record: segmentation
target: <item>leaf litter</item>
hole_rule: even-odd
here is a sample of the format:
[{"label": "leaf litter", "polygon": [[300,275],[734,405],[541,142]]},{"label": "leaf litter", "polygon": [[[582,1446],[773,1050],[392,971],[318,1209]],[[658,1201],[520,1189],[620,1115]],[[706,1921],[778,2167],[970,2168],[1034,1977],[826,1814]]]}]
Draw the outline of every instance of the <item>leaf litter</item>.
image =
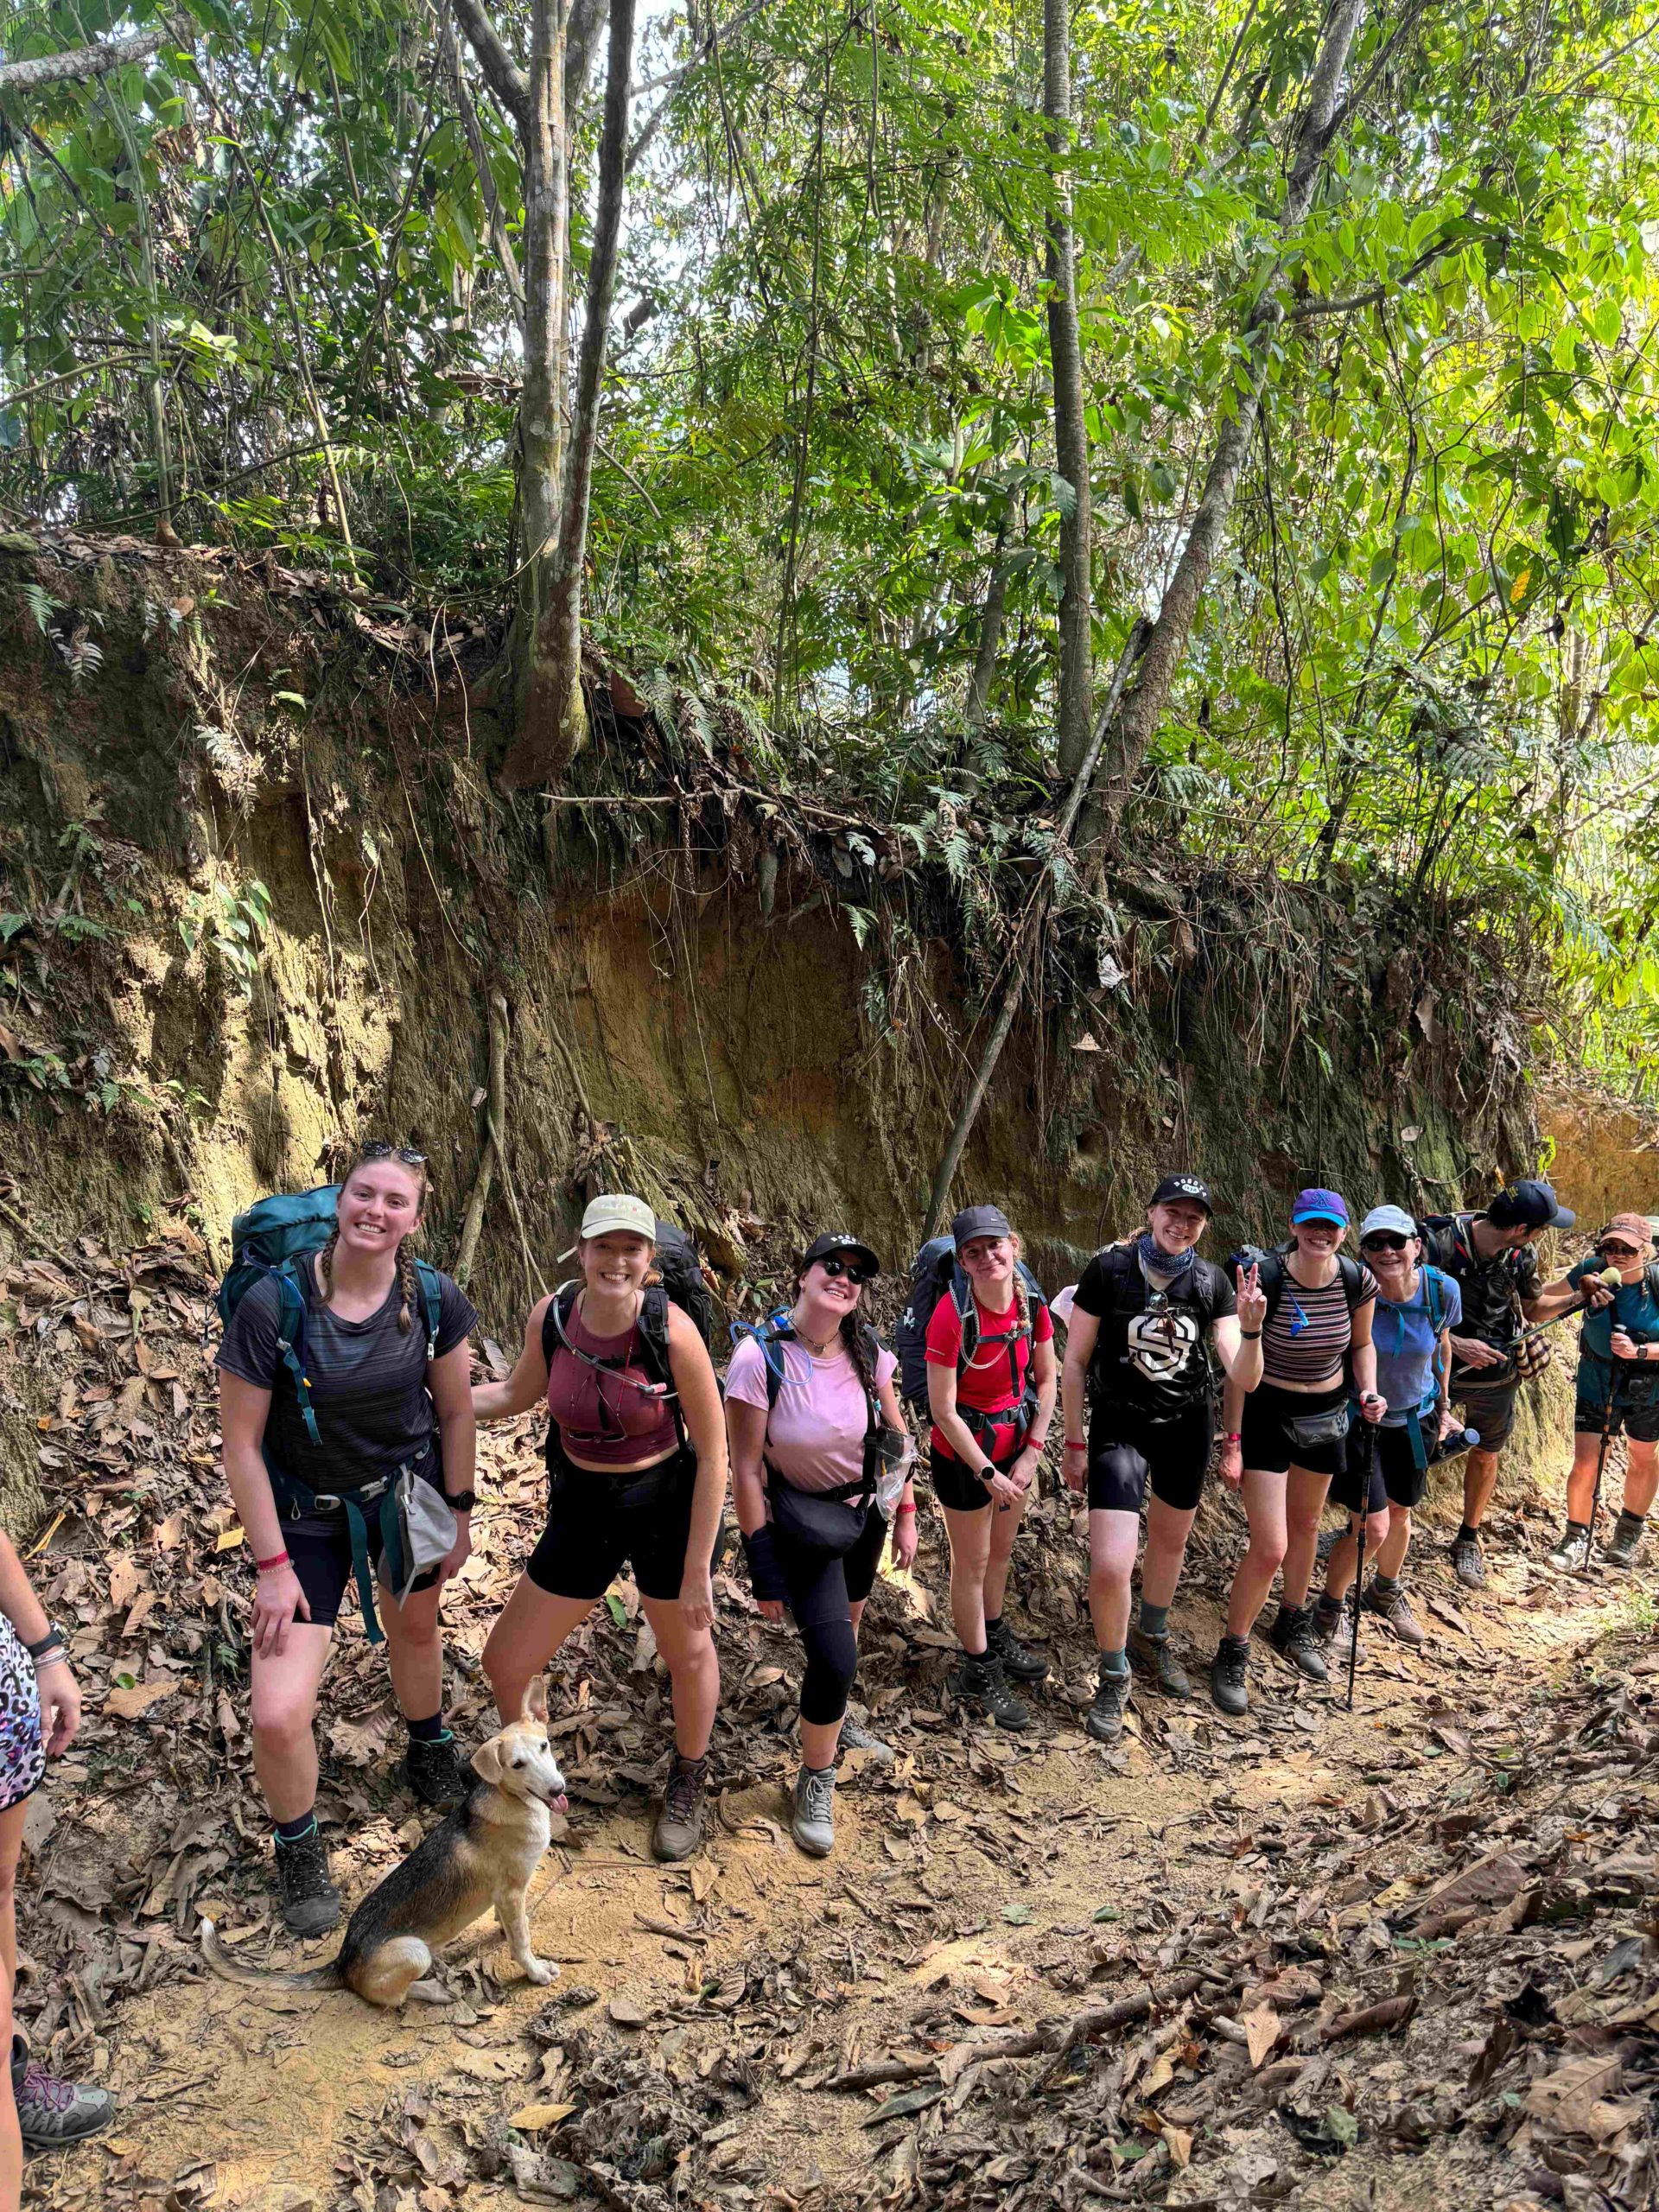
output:
[{"label": "leaf litter", "polygon": [[[537,1942],[573,1978],[542,1993],[523,1984],[491,1928],[439,1959],[435,1999],[388,2020],[342,1995],[234,1991],[203,1977],[195,1941],[205,1906],[245,1958],[290,1962],[264,1887],[266,1837],[245,1729],[245,1552],[218,1467],[205,1249],[181,1218],[120,1255],[92,1240],[0,1268],[0,1411],[29,1414],[49,1510],[29,1567],[72,1645],[87,1717],[30,1826],[18,2010],[50,2063],[116,2088],[122,2108],[112,2135],[29,2171],[30,2202],[141,2212],[245,2205],[267,2212],[424,2212],[529,2202],[664,2212],[683,2206],[1343,2205],[1453,2189],[1469,2203],[1624,2212],[1659,2198],[1652,2094],[1659,2083],[1659,1656],[1617,1634],[1611,1586],[1561,1581],[1520,1553],[1502,1591],[1452,1593],[1426,1536],[1415,1576],[1441,1634],[1419,1654],[1372,1638],[1356,1714],[1258,1660],[1247,1722],[1146,1697],[1136,1738],[1103,1754],[1080,1732],[1092,1671],[1071,1502],[1046,1498],[1022,1538],[1015,1587],[1056,1664],[1031,1738],[977,1736],[939,1710],[949,1650],[940,1541],[927,1524],[917,1575],[879,1583],[865,1624],[861,1686],[894,1759],[844,1762],[836,1855],[805,1862],[785,1834],[799,1657],[791,1636],[761,1624],[740,1578],[717,1573],[723,1688],[709,1851],[683,1868],[653,1867],[645,1838],[668,1749],[666,1684],[630,1586],[620,1585],[555,1667],[553,1724],[572,1812],[533,1899]],[[394,1777],[400,1736],[381,1660],[347,1629],[324,1694],[319,1810],[342,1887],[358,1897],[404,1855],[427,1824]],[[470,1743],[491,1731],[476,1655],[539,1525],[544,1476],[529,1423],[482,1440],[478,1552],[446,1605],[453,1726]],[[1174,1620],[1200,1652],[1237,1547],[1236,1522],[1213,1500],[1202,1516]]]}]

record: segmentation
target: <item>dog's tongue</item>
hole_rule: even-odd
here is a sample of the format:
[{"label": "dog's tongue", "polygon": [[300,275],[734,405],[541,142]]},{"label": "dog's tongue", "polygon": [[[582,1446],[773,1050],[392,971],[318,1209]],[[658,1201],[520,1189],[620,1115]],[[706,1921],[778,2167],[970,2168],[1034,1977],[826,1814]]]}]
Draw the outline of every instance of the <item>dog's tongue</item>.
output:
[{"label": "dog's tongue", "polygon": [[568,1798],[562,1794],[550,1800],[550,1809],[556,1813],[563,1815],[568,1812]]}]

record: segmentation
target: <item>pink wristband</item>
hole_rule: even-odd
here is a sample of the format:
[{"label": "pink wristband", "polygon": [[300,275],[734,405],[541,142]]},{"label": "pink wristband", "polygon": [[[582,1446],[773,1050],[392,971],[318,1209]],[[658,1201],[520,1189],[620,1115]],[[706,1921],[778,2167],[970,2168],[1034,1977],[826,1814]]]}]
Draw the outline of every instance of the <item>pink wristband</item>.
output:
[{"label": "pink wristband", "polygon": [[254,1562],[257,1573],[264,1573],[290,1564],[289,1554],[284,1550],[264,1560],[257,1559]]}]

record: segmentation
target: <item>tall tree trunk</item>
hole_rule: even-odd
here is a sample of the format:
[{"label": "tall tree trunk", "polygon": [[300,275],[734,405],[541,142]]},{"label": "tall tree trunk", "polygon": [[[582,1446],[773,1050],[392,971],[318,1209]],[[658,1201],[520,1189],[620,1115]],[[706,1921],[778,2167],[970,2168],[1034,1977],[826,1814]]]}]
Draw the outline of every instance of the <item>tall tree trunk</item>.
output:
[{"label": "tall tree trunk", "polygon": [[1057,467],[1073,494],[1072,511],[1061,518],[1059,535],[1062,593],[1058,613],[1058,758],[1062,773],[1074,777],[1090,746],[1092,684],[1090,461],[1084,414],[1069,169],[1071,105],[1070,77],[1068,0],[1044,0],[1044,91],[1054,203],[1047,219],[1046,271]]},{"label": "tall tree trunk", "polygon": [[599,155],[597,204],[571,431],[564,457],[556,537],[538,586],[538,622],[531,646],[531,690],[520,696],[523,707],[516,736],[503,766],[501,782],[508,790],[555,781],[587,738],[587,719],[581,681],[582,585],[601,394],[616,271],[624,193],[635,0],[612,0],[605,109]]},{"label": "tall tree trunk", "polygon": [[992,556],[991,570],[982,613],[979,639],[964,719],[969,731],[980,729],[987,720],[1005,614],[1008,574],[1005,556],[1011,528],[1013,507],[1011,497],[998,524]]},{"label": "tall tree trunk", "polygon": [[[1115,827],[1164,712],[1229,520],[1254,431],[1269,364],[1272,337],[1284,317],[1278,290],[1283,257],[1275,255],[1262,277],[1243,331],[1247,362],[1229,397],[1231,411],[1222,420],[1192,529],[1141,656],[1140,677],[1117,717],[1100,811],[1106,828]],[[1293,234],[1307,216],[1339,117],[1338,91],[1365,0],[1332,0],[1310,83],[1279,226],[1282,237]]]}]

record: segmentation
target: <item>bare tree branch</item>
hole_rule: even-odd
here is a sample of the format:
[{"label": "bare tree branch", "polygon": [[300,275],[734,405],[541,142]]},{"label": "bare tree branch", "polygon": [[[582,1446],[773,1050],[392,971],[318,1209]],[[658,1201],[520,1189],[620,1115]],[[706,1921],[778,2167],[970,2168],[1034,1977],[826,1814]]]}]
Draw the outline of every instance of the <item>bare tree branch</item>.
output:
[{"label": "bare tree branch", "polygon": [[0,91],[30,90],[54,82],[91,80],[146,60],[170,41],[183,45],[194,44],[194,32],[166,22],[162,26],[133,37],[70,49],[55,54],[0,64]]},{"label": "bare tree branch", "polygon": [[478,0],[448,0],[454,16],[477,58],[487,85],[522,132],[529,127],[531,118],[530,84]]}]

